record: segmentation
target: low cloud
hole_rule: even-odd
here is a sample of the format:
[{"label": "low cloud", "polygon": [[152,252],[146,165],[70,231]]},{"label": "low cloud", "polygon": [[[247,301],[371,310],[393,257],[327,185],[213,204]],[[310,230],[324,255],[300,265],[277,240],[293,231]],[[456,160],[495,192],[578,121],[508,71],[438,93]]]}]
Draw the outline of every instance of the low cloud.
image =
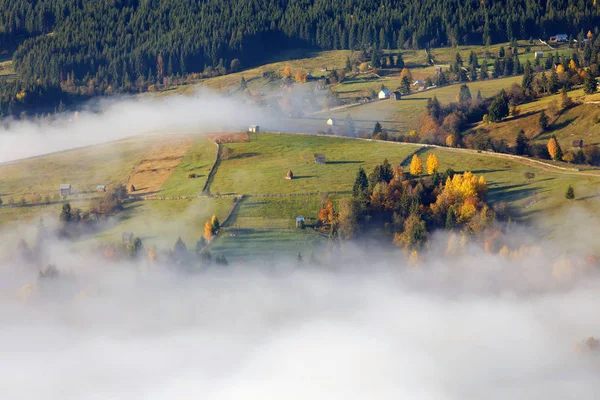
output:
[{"label": "low cloud", "polygon": [[252,124],[268,125],[274,128],[283,126],[266,109],[257,107],[245,101],[243,96],[225,96],[206,89],[201,89],[191,96],[171,96],[162,98],[144,97],[110,99],[91,102],[81,111],[76,114],[71,112],[60,115],[54,121],[14,121],[0,126],[0,136],[2,143],[0,150],[0,163],[78,147],[102,143],[134,136],[155,133],[193,133],[246,130]]},{"label": "low cloud", "polygon": [[[58,282],[39,282],[36,269],[13,260],[4,262],[0,271],[2,286],[0,345],[3,396],[13,399],[157,399],[190,398],[221,399],[308,398],[387,399],[408,398],[431,399],[595,399],[599,390],[600,357],[574,351],[574,345],[600,331],[597,307],[600,290],[598,271],[586,272],[564,281],[552,277],[554,250],[535,257],[510,258],[487,254],[475,245],[450,258],[432,248],[418,268],[410,267],[399,256],[374,256],[380,252],[346,247],[342,253],[322,254],[321,266],[280,261],[276,273],[265,272],[264,265],[231,265],[192,275],[176,273],[170,265],[114,264],[69,250],[61,243],[52,245],[51,257],[64,273]],[[36,286],[27,301],[19,300],[17,289],[28,282]]]}]

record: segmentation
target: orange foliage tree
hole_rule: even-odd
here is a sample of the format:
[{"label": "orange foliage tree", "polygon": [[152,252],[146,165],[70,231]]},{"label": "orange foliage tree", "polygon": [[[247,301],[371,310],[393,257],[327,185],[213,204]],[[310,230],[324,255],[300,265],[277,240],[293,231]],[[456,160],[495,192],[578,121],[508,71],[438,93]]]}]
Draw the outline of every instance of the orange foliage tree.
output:
[{"label": "orange foliage tree", "polygon": [[291,77],[292,74],[292,70],[290,66],[285,66],[283,72],[284,76],[287,77]]}]

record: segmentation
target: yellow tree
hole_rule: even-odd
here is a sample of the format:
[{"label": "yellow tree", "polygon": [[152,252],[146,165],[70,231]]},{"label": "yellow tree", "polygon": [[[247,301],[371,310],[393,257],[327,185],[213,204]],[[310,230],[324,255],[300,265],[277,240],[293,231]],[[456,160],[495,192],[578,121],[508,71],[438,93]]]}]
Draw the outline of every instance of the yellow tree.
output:
[{"label": "yellow tree", "polygon": [[557,158],[558,150],[558,143],[556,139],[557,138],[551,137],[549,140],[547,145],[548,151],[552,159],[556,159]]},{"label": "yellow tree", "polygon": [[457,144],[457,140],[455,135],[451,134],[446,137],[446,145],[449,147],[455,147]]},{"label": "yellow tree", "polygon": [[406,76],[411,84],[413,82],[412,78],[412,74],[409,69],[405,67],[405,68],[402,69],[400,76],[400,80],[401,80]]},{"label": "yellow tree", "polygon": [[295,79],[297,83],[305,83],[307,74],[305,71],[297,71],[295,75]]},{"label": "yellow tree", "polygon": [[564,73],[564,68],[562,64],[559,64],[556,69],[556,72],[559,74]]},{"label": "yellow tree", "polygon": [[576,63],[575,60],[571,59],[569,63],[569,69],[572,70],[576,70],[578,68]]},{"label": "yellow tree", "polygon": [[420,158],[417,154],[414,154],[411,161],[410,166],[410,174],[414,175],[418,175],[422,174],[423,170],[422,162]]},{"label": "yellow tree", "polygon": [[430,175],[436,173],[438,170],[439,165],[437,156],[435,155],[436,154],[430,153],[427,158],[426,162],[427,172]]},{"label": "yellow tree", "polygon": [[285,66],[283,72],[284,76],[287,77],[291,77],[292,74],[292,70],[290,66]]},{"label": "yellow tree", "polygon": [[208,220],[205,224],[204,231],[204,238],[209,242],[213,239],[214,235],[213,226],[211,222],[209,221]]}]

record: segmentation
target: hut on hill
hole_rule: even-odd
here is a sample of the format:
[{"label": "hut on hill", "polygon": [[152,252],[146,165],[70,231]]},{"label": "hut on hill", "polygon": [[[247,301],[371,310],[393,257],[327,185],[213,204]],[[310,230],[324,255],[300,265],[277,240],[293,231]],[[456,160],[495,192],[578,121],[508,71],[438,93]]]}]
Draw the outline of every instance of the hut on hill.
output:
[{"label": "hut on hill", "polygon": [[390,98],[391,100],[396,101],[401,99],[401,93],[397,91],[395,91],[391,93]]},{"label": "hut on hill", "polygon": [[98,193],[99,192],[106,192],[106,185],[97,185],[96,189]]},{"label": "hut on hill", "polygon": [[134,236],[132,232],[123,232],[122,235],[122,243],[125,244],[129,244],[133,242],[133,238]]},{"label": "hut on hill", "polygon": [[578,139],[573,141],[572,146],[574,148],[582,149],[584,145],[582,139]]},{"label": "hut on hill", "polygon": [[302,226],[305,222],[305,218],[302,216],[297,216],[296,219],[296,227],[302,227]]},{"label": "hut on hill", "polygon": [[329,118],[327,121],[327,125],[330,126],[335,126],[335,120],[333,118]]},{"label": "hut on hill", "polygon": [[543,51],[535,51],[535,59],[540,59],[544,57],[544,55]]},{"label": "hut on hill", "polygon": [[383,89],[379,92],[378,97],[380,99],[389,99],[391,94],[390,90],[386,89]]},{"label": "hut on hill", "polygon": [[248,130],[251,133],[258,133],[260,128],[259,127],[258,125],[251,125]]},{"label": "hut on hill", "polygon": [[136,190],[135,186],[132,184],[129,186],[129,191],[131,192],[135,192]]},{"label": "hut on hill", "polygon": [[59,188],[60,190],[60,195],[63,196],[67,196],[71,194],[71,184],[60,184]]},{"label": "hut on hill", "polygon": [[286,180],[290,180],[294,179],[294,175],[292,171],[290,170],[289,170],[286,175],[285,178]]},{"label": "hut on hill", "polygon": [[314,155],[315,163],[320,164],[326,164],[326,158],[324,154],[315,153]]}]

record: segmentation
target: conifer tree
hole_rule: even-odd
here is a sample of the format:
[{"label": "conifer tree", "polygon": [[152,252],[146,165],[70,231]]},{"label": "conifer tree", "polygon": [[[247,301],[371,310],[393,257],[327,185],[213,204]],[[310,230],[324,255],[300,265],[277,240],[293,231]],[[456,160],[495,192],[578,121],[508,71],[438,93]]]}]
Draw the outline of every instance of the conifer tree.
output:
[{"label": "conifer tree", "polygon": [[574,189],[573,189],[572,185],[569,185],[567,190],[565,196],[566,199],[573,200],[575,197]]}]

